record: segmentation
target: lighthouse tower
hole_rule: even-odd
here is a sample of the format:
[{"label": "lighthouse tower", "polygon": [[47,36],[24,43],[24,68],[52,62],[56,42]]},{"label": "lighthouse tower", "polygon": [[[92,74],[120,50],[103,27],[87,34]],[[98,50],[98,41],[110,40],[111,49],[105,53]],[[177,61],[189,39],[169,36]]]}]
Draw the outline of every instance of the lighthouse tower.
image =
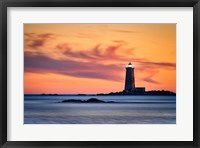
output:
[{"label": "lighthouse tower", "polygon": [[130,62],[126,67],[126,71],[125,86],[125,91],[134,91],[135,89],[135,83],[134,72],[134,68],[132,64]]}]

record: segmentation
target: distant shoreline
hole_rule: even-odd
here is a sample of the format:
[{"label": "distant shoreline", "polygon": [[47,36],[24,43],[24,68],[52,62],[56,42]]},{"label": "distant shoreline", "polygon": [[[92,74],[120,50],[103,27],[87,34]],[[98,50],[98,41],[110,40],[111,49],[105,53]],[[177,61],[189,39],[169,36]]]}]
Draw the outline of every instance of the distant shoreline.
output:
[{"label": "distant shoreline", "polygon": [[176,96],[176,93],[170,91],[160,90],[153,90],[153,91],[139,92],[113,92],[106,94],[102,93],[94,94],[56,94],[58,93],[48,94],[43,93],[41,94],[24,94],[25,96],[29,96],[33,95],[38,96],[137,96],[141,95],[146,96]]}]

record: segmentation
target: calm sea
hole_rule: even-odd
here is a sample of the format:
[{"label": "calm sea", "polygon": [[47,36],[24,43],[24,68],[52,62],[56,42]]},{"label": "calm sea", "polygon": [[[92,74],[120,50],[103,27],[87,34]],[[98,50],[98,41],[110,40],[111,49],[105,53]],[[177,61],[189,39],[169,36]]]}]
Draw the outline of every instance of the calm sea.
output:
[{"label": "calm sea", "polygon": [[[71,96],[67,95],[63,96],[51,96],[29,95],[25,95],[24,100],[24,123],[27,124],[176,124],[176,96]],[[63,100],[73,99],[77,99],[86,100],[92,98],[96,98],[100,100],[109,101],[114,101],[119,103],[57,103]]]}]

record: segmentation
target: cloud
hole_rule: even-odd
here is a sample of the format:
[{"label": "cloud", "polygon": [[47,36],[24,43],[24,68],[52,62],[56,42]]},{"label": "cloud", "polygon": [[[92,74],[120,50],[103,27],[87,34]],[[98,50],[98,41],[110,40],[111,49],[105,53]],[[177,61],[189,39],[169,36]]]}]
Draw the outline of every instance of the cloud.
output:
[{"label": "cloud", "polygon": [[92,39],[96,37],[95,35],[82,33],[78,33],[73,36],[71,37],[79,38]]},{"label": "cloud", "polygon": [[129,44],[124,40],[112,40],[112,42],[117,43],[124,45]]},{"label": "cloud", "polygon": [[165,68],[163,69],[167,68],[174,69],[176,68],[176,64],[175,63],[163,62],[152,62],[147,60],[145,61],[138,61],[138,63],[139,63],[146,66],[150,67],[154,67]]},{"label": "cloud", "polygon": [[[33,33],[25,33],[25,62],[24,64],[25,68],[25,72],[44,73],[54,73],[76,77],[100,79],[115,81],[122,81],[124,78],[120,75],[124,69],[125,64],[130,61],[137,65],[137,71],[147,74],[142,78],[143,81],[156,84],[160,83],[152,78],[158,73],[159,69],[168,69],[173,70],[177,67],[175,63],[165,62],[154,62],[147,59],[141,57],[137,57],[134,53],[137,48],[129,47],[127,42],[124,40],[113,40],[109,45],[104,45],[100,43],[82,50],[80,46],[76,46],[71,43],[58,40],[55,41],[55,38],[57,38],[56,34],[48,33],[37,34]],[[122,31],[121,29],[117,31]],[[149,69],[154,70],[150,71]],[[54,44],[51,43],[54,42]]]},{"label": "cloud", "polygon": [[29,45],[30,47],[35,48],[42,46],[43,46],[45,41],[41,39],[36,40],[32,41]]},{"label": "cloud", "polygon": [[122,52],[126,49],[124,46],[123,48],[121,44],[110,45],[106,47],[102,47],[101,44],[98,44],[96,45],[92,48],[88,50],[81,50],[83,51],[77,50],[77,51],[70,47],[69,44],[66,43],[62,44],[58,44],[57,47],[58,48],[63,50],[64,52],[62,53],[68,57],[71,57],[83,59],[92,60],[94,63],[95,61],[98,62],[98,61],[101,62],[102,60],[106,61],[104,60],[114,61],[119,60],[117,61],[122,61],[126,60],[128,55],[127,56],[119,55],[118,56],[118,52]]},{"label": "cloud", "polygon": [[117,29],[109,29],[114,32],[127,33],[138,33],[135,31],[123,30]]},{"label": "cloud", "polygon": [[[132,61],[142,66],[147,66],[165,68],[169,68],[173,69],[177,66],[176,65],[175,63],[163,62],[153,62],[147,59],[145,59],[141,57],[139,58],[135,56],[134,52],[136,49],[132,47],[128,47],[127,42],[123,40],[118,39],[112,40],[111,44],[106,46],[99,43],[87,49],[81,50],[81,46],[77,51],[77,47],[67,42],[59,42],[59,41],[52,45],[52,40],[56,38],[56,34],[50,33],[34,34],[36,33],[25,33],[25,39],[29,39],[28,40],[25,44],[25,52],[27,48],[28,49],[35,53],[37,50],[37,54],[41,55],[49,56],[50,58],[57,57],[57,58],[61,57],[67,59],[73,59],[74,58],[82,60],[92,61],[97,63],[100,62],[105,61],[116,62],[114,61],[123,62]],[[39,48],[40,47],[39,51],[37,48]],[[51,45],[50,47],[47,45]]]},{"label": "cloud", "polygon": [[94,47],[88,50],[81,51],[79,50],[77,51],[70,47],[70,46],[68,43],[60,44],[57,45],[57,48],[62,49],[64,50],[63,54],[64,54],[71,57],[83,59],[92,60],[96,62],[107,61],[105,60],[112,61],[120,61],[122,62],[133,61],[133,62],[146,67],[154,67],[175,69],[176,65],[175,63],[165,62],[153,62],[143,58],[139,58],[135,56],[134,57],[134,52],[135,48],[131,48],[124,46],[124,45],[120,43],[124,41],[123,40],[119,40],[116,44],[112,45],[107,45],[109,46],[102,48],[104,47],[100,44],[95,45]]},{"label": "cloud", "polygon": [[159,82],[152,79],[152,77],[156,74],[149,76],[148,76],[142,79],[144,81],[150,83],[157,84],[161,84]]},{"label": "cloud", "polygon": [[143,80],[147,82],[156,84],[160,84],[160,83],[156,81],[151,79],[152,78],[144,78]]},{"label": "cloud", "polygon": [[147,68],[145,69],[144,69],[146,73],[146,75],[142,80],[146,82],[156,84],[161,84],[159,82],[153,79],[153,78],[159,71],[154,68]]},{"label": "cloud", "polygon": [[121,81],[122,79],[120,75],[117,72],[121,71],[121,67],[117,65],[111,65],[113,64],[107,65],[97,64],[90,62],[79,62],[68,60],[56,60],[49,58],[45,56],[39,55],[35,56],[31,55],[30,56],[27,52],[24,60],[25,72],[42,73],[56,73],[60,74],[65,75],[76,77],[93,78],[97,79],[101,79],[113,81]]},{"label": "cloud", "polygon": [[54,39],[54,34],[50,33],[43,33],[39,34],[31,33],[26,33],[24,34],[25,42],[25,48],[36,48],[44,46],[46,42],[47,42],[52,39]]}]

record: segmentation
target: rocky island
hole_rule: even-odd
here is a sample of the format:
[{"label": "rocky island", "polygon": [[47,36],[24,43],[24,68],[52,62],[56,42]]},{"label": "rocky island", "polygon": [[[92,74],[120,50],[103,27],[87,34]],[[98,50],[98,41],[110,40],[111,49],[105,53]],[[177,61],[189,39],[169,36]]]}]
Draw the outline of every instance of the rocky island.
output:
[{"label": "rocky island", "polygon": [[160,96],[158,95],[163,96],[176,96],[176,93],[170,91],[162,90],[154,90],[150,91],[146,91],[142,92],[138,91],[125,91],[115,92],[111,92],[107,94],[101,93],[97,94],[97,96],[108,95],[156,95]]},{"label": "rocky island", "polygon": [[91,98],[87,100],[84,100],[74,99],[64,100],[58,103],[116,103],[112,101],[106,101],[100,100],[96,98]]}]

